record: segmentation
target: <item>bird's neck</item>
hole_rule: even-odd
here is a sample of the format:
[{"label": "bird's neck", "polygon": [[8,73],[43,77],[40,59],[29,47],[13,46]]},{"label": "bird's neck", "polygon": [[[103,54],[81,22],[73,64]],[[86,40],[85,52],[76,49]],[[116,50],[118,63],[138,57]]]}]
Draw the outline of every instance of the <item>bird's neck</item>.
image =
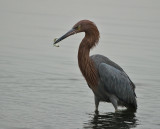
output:
[{"label": "bird's neck", "polygon": [[89,58],[90,49],[98,42],[95,42],[99,40],[95,39],[86,33],[84,38],[81,43],[79,47],[78,56],[78,61],[79,67],[82,73],[88,84],[92,89],[98,85],[98,74],[96,69],[94,65],[94,63],[90,57]]}]

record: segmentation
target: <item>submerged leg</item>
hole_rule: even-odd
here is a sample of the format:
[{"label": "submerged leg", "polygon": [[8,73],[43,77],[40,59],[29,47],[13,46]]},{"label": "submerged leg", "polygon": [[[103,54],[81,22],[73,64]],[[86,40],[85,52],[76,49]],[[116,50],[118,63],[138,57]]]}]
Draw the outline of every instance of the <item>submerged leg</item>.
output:
[{"label": "submerged leg", "polygon": [[98,98],[94,95],[95,103],[95,112],[98,113],[98,110],[99,102]]},{"label": "submerged leg", "polygon": [[117,98],[113,96],[112,97],[111,95],[110,100],[115,109],[115,111],[119,111],[118,110],[117,106],[118,108]]}]

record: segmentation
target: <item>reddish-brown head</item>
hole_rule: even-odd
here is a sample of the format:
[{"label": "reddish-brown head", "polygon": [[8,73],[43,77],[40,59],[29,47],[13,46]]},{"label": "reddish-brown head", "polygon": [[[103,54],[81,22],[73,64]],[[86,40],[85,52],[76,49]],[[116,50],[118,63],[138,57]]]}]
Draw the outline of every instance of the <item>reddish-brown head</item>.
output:
[{"label": "reddish-brown head", "polygon": [[77,33],[82,32],[87,32],[85,33],[92,31],[98,31],[97,27],[96,26],[92,21],[86,20],[82,20],[80,21],[73,26],[73,29],[75,29]]},{"label": "reddish-brown head", "polygon": [[99,32],[96,26],[92,21],[86,20],[82,20],[80,21],[73,26],[72,29],[65,34],[54,42],[54,44],[56,44],[62,40],[74,34],[81,32],[85,32],[87,38],[90,44],[88,44],[90,48],[98,43],[99,39]]}]

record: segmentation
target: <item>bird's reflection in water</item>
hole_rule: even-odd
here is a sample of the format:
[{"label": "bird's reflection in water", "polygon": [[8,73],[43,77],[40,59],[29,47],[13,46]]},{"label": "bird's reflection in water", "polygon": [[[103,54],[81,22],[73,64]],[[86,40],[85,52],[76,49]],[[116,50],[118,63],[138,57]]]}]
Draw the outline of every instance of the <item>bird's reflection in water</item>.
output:
[{"label": "bird's reflection in water", "polygon": [[88,114],[91,116],[91,120],[90,120],[86,123],[84,123],[84,128],[91,129],[120,129],[120,128],[125,129],[133,128],[137,126],[138,122],[138,121],[135,115],[135,112],[127,110],[122,110],[124,111],[119,111],[115,113],[111,112],[110,113],[98,114],[100,113],[92,114]]}]

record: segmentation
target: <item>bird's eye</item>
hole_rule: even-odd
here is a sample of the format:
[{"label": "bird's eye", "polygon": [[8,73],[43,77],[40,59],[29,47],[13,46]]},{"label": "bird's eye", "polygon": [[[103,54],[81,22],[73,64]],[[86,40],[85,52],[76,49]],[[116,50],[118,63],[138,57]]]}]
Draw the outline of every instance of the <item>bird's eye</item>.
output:
[{"label": "bird's eye", "polygon": [[81,29],[81,25],[79,25],[74,28],[79,31]]},{"label": "bird's eye", "polygon": [[81,29],[81,25],[79,25],[78,28],[79,31]]}]

